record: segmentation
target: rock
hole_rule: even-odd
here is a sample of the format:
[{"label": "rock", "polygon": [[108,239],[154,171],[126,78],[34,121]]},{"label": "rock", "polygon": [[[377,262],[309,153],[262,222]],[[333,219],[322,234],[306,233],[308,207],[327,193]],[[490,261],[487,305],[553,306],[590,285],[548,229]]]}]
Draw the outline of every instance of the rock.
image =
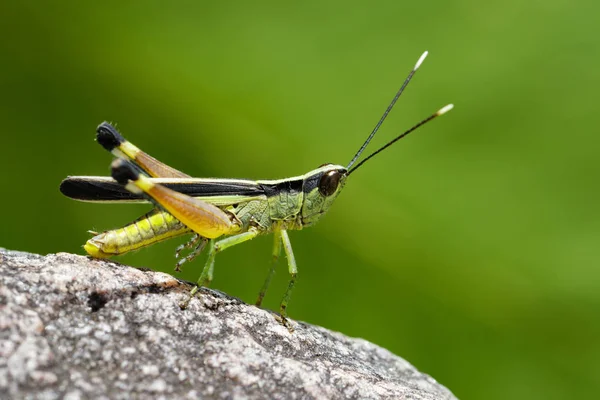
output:
[{"label": "rock", "polygon": [[249,305],[217,291],[206,289],[182,311],[177,303],[185,298],[191,286],[164,273],[140,270],[113,262],[62,253],[44,256],[0,249],[0,398],[112,398],[162,398],[337,399],[344,398],[367,399],[455,399],[451,392],[401,358],[373,344],[301,322],[290,321],[294,329],[293,333],[276,321],[273,313]]}]

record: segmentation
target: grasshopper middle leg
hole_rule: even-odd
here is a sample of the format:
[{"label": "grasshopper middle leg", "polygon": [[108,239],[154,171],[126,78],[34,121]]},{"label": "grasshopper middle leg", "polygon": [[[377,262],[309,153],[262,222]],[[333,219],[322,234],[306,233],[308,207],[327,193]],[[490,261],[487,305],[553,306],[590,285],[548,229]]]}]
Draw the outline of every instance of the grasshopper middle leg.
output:
[{"label": "grasshopper middle leg", "polygon": [[217,241],[212,238],[209,242],[209,249],[208,258],[201,274],[197,282],[197,284],[191,291],[188,298],[180,304],[180,307],[184,309],[188,306],[190,301],[197,293],[200,287],[205,286],[211,282],[213,278],[214,269],[214,265],[216,254],[228,248],[255,238],[260,232],[256,229],[250,229],[249,231],[233,236]]}]

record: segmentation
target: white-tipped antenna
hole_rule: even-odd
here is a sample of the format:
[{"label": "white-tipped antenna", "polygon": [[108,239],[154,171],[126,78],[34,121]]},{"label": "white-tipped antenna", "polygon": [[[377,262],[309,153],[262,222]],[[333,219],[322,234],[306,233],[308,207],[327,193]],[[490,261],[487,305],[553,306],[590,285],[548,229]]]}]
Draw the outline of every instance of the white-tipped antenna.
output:
[{"label": "white-tipped antenna", "polygon": [[436,112],[437,116],[443,115],[444,114],[448,112],[454,108],[454,105],[452,104],[448,104]]},{"label": "white-tipped antenna", "polygon": [[428,55],[428,51],[425,51],[421,56],[415,65],[414,70],[416,71],[420,66],[427,56]]},{"label": "white-tipped antenna", "polygon": [[368,156],[360,162],[353,168],[349,170],[348,175],[353,172],[370,159],[396,142],[409,134],[414,131],[418,128],[437,117],[444,114],[453,109],[454,105],[452,104],[448,104],[437,111],[428,117],[421,121],[380,148]]},{"label": "white-tipped antenna", "polygon": [[368,145],[382,124],[400,96],[412,78],[414,74],[421,65],[424,60],[428,54],[426,50],[418,60],[414,67],[411,71],[398,91],[375,127],[371,133],[352,159],[346,168],[349,170],[354,164]]}]

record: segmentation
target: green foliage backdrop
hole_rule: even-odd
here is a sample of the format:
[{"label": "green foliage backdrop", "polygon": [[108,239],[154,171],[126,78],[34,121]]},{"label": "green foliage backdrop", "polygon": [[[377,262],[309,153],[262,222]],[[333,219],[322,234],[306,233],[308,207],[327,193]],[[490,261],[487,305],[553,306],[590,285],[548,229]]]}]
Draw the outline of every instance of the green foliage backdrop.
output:
[{"label": "green foliage backdrop", "polygon": [[[111,157],[93,141],[95,126],[103,120],[115,121],[126,137],[163,161],[196,176],[272,179],[301,174],[325,162],[347,163],[379,117],[422,50],[431,54],[373,143],[374,148],[446,103],[455,102],[455,110],[388,150],[355,174],[327,217],[315,228],[290,234],[301,273],[290,307],[290,316],[375,342],[402,356],[452,389],[461,398],[498,399],[539,399],[586,398],[600,389],[600,267],[599,146],[597,100],[600,51],[597,21],[599,3],[564,1],[360,1],[248,2],[156,1],[50,2],[10,1],[0,4],[0,93],[2,205],[1,247],[44,253],[81,251],[89,230],[120,227],[148,209],[143,206],[84,204],[60,196],[58,184],[66,175],[106,175]],[[214,287],[253,303],[268,268],[271,239],[262,238],[218,256]],[[174,240],[118,259],[123,262],[172,273]],[[287,278],[283,263],[265,304],[276,309]],[[180,277],[195,280],[201,267],[200,261],[188,266]]]}]

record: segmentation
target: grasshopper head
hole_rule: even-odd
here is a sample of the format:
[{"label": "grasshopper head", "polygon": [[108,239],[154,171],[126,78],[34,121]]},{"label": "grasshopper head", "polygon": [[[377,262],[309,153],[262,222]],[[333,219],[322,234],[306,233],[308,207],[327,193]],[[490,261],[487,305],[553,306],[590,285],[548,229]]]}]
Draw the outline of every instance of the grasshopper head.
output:
[{"label": "grasshopper head", "polygon": [[309,226],[317,222],[328,210],[341,191],[344,186],[348,173],[347,169],[343,166],[331,164],[325,164],[320,167],[306,174],[304,178],[303,185],[304,199],[302,209],[302,220],[304,226]]}]

